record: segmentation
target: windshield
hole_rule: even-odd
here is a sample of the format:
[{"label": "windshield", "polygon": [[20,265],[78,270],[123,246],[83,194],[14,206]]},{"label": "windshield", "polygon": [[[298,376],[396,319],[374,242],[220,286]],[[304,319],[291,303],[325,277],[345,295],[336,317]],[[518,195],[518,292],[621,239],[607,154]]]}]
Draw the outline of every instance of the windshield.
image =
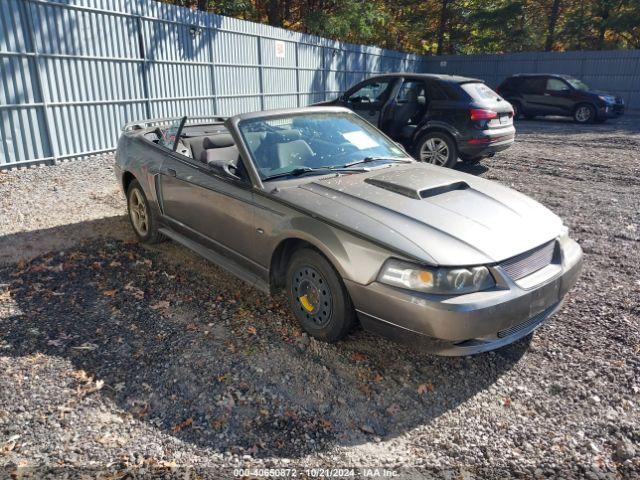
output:
[{"label": "windshield", "polygon": [[391,159],[406,160],[407,156],[399,147],[366,121],[355,115],[346,113],[308,113],[270,119],[257,119],[245,120],[239,123],[239,128],[262,180],[275,176],[280,177],[294,171],[330,168],[340,168],[369,159],[383,157]]},{"label": "windshield", "polygon": [[570,77],[565,77],[564,79],[574,88],[578,90],[584,91],[588,91],[590,90],[589,86],[580,80]]}]

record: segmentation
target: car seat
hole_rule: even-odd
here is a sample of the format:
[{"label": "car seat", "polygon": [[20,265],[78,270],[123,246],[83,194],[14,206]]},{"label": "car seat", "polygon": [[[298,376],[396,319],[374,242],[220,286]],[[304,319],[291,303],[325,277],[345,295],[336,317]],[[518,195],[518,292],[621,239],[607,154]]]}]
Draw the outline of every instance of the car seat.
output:
[{"label": "car seat", "polygon": [[402,103],[399,103],[394,112],[391,133],[392,137],[401,137],[410,136],[413,130],[414,129],[408,128],[417,115],[421,108],[418,98],[421,87],[415,87],[408,90],[405,95],[406,100]]}]

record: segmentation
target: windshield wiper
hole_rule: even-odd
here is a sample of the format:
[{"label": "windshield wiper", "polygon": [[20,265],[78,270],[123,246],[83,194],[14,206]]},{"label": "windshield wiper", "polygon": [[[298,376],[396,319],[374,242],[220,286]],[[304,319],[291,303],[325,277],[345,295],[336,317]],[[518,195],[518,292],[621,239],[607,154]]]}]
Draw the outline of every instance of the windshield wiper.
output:
[{"label": "windshield wiper", "polygon": [[345,168],[360,164],[373,162],[378,161],[389,161],[396,162],[409,163],[412,161],[404,158],[396,157],[374,156],[369,156],[361,160],[355,161],[336,168]]},{"label": "windshield wiper", "polygon": [[265,177],[263,181],[286,177],[297,177],[308,173],[322,171],[330,172],[347,170],[351,167],[356,165],[378,161],[390,161],[395,162],[410,163],[412,160],[396,157],[386,157],[382,156],[380,157],[365,157],[364,159],[339,166],[304,167],[299,167],[287,172],[278,173]]},{"label": "windshield wiper", "polygon": [[264,181],[279,178],[292,176],[290,177],[296,177],[310,172],[323,171],[331,171],[330,167],[299,167],[287,172],[284,172],[268,176],[263,179]]}]

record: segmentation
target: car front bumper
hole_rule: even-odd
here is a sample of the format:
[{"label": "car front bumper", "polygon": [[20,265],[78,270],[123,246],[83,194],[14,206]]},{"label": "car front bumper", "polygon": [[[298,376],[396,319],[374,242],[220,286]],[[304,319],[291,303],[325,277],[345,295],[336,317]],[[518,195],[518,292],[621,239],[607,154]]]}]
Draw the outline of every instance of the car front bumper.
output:
[{"label": "car front bumper", "polygon": [[598,109],[598,118],[616,118],[623,115],[625,110],[624,104],[618,103],[614,104],[607,104],[603,106]]},{"label": "car front bumper", "polygon": [[[388,286],[378,282],[362,285],[349,281],[345,282],[364,328],[403,343],[408,343],[426,351],[441,355],[469,355],[495,349],[513,342],[527,335],[559,309],[566,293],[576,283],[582,264],[582,251],[579,245],[571,239],[558,240],[561,254],[559,262],[516,282],[508,278],[499,265],[490,268],[497,284],[494,289],[458,296],[447,297],[413,292]],[[529,287],[532,280],[541,282]]]}]

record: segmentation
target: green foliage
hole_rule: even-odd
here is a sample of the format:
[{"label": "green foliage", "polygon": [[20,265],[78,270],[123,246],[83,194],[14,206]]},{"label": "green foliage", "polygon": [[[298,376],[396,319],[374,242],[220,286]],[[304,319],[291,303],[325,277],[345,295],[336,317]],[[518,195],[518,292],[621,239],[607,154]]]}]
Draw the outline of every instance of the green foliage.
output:
[{"label": "green foliage", "polygon": [[387,48],[423,54],[436,54],[440,38],[443,52],[453,54],[490,53],[545,50],[640,48],[640,0],[360,0],[161,0],[171,3],[247,20],[264,23],[353,43],[372,44]]}]

